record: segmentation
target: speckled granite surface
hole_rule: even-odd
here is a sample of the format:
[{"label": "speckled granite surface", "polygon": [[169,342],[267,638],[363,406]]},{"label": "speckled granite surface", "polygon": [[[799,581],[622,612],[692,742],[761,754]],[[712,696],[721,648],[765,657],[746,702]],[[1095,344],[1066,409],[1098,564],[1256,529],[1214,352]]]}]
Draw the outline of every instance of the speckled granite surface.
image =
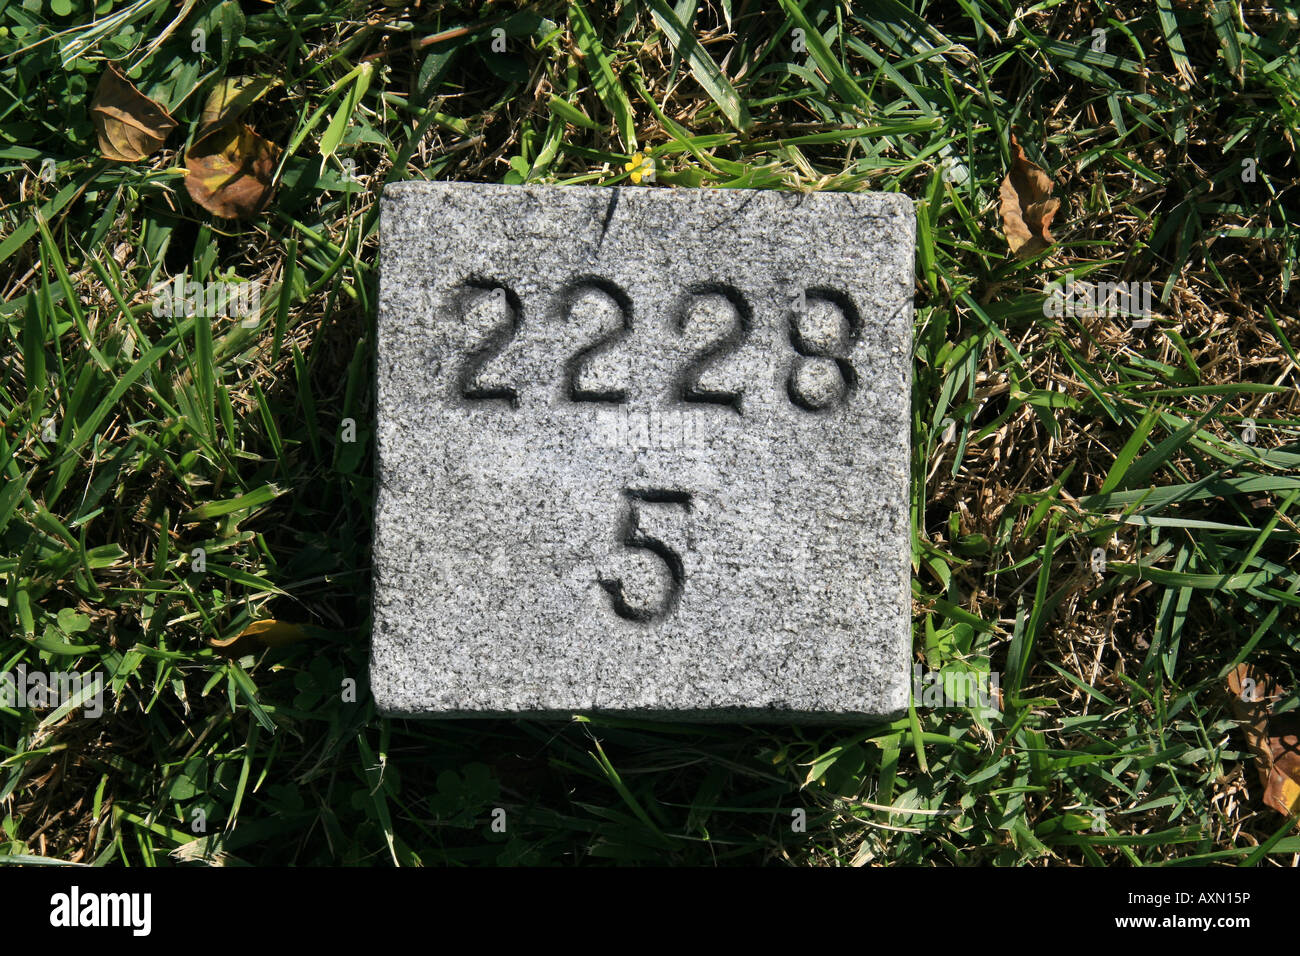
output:
[{"label": "speckled granite surface", "polygon": [[914,219],[911,201],[900,195],[632,188],[544,187],[408,182],[388,186],[382,200],[372,690],[381,712],[417,716],[555,715],[600,711],[696,719],[829,720],[893,714],[907,707],[910,653],[909,438]]}]

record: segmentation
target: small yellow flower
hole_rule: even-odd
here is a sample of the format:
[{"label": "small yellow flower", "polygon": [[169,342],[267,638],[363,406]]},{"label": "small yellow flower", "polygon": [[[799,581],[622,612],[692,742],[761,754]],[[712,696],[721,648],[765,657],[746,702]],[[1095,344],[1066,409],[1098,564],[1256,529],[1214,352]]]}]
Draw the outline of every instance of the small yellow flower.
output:
[{"label": "small yellow flower", "polygon": [[643,179],[648,177],[652,182],[655,168],[654,159],[644,156],[640,151],[633,155],[632,160],[625,164],[624,169],[629,172],[632,182],[639,185]]}]

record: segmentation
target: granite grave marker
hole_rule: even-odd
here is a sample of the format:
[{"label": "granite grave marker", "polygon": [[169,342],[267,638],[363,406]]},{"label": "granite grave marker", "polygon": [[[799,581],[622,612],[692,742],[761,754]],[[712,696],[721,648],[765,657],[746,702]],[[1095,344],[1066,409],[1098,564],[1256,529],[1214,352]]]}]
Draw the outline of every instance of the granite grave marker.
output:
[{"label": "granite grave marker", "polygon": [[664,718],[831,720],[892,715],[907,707],[911,637],[908,497],[914,216],[909,199],[893,194],[526,186],[406,182],[387,186],[382,200],[377,392],[377,493],[373,549],[374,621],[370,685],[381,712],[409,716],[538,715],[614,712]]}]

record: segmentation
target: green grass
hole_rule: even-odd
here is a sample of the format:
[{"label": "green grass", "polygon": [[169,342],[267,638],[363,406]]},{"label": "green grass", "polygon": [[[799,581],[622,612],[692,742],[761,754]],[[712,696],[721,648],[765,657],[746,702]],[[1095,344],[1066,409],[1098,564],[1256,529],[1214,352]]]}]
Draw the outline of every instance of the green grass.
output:
[{"label": "green grass", "polygon": [[[97,4],[77,0],[63,17],[44,4],[0,2],[0,468],[0,668],[108,674],[105,716],[0,708],[0,862],[41,858],[139,866],[191,861],[389,865],[528,863],[1292,864],[1300,849],[1292,824],[1268,810],[1222,692],[1224,674],[1242,660],[1265,666],[1295,695],[1300,626],[1300,376],[1296,287],[1300,81],[1295,19],[1264,3],[1040,3],[1024,9],[1010,0],[666,3],[404,6],[199,1],[180,23],[164,0]],[[668,725],[629,720],[414,722],[378,720],[366,693],[378,195],[386,182],[414,178],[618,185],[637,150],[656,159],[658,186],[905,191],[918,213],[912,508],[916,660],[927,668],[1000,674],[1002,712],[918,708],[894,723],[849,728]],[[283,149],[272,203],[249,223],[217,222],[186,194],[180,170],[209,90],[234,74],[282,79],[244,118]],[[180,124],[161,152],[135,165],[102,160],[87,110],[107,60],[170,110]],[[1051,250],[1028,262],[1009,257],[996,207],[1012,129],[1062,197]],[[1153,283],[1157,316],[1141,333],[1116,318],[1043,316],[1044,285],[1067,275]],[[200,283],[228,276],[262,283],[262,323],[153,315],[151,288],[182,273]],[[306,641],[227,660],[209,644],[266,617],[305,625]],[[1093,549],[1106,549],[1105,574],[1087,568]],[[1256,443],[1240,442],[1245,418],[1256,422]]]}]

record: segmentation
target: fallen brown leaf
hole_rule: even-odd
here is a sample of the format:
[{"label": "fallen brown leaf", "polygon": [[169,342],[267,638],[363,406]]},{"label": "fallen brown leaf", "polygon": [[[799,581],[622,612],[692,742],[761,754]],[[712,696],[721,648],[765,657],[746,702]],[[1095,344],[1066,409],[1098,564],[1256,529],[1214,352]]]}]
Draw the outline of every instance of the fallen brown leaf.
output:
[{"label": "fallen brown leaf", "polygon": [[305,640],[308,635],[300,625],[274,620],[262,620],[251,624],[233,638],[213,639],[209,643],[222,655],[231,658],[237,658],[256,651],[263,647],[279,647]]},{"label": "fallen brown leaf", "polygon": [[158,103],[143,94],[112,65],[108,65],[99,82],[90,110],[97,133],[101,152],[108,159],[123,162],[136,162],[157,151],[177,124],[167,111]]},{"label": "fallen brown leaf", "polygon": [[241,76],[223,78],[209,95],[202,111],[199,125],[200,135],[224,123],[232,121],[273,88],[281,84],[280,79]]},{"label": "fallen brown leaf", "polygon": [[[1300,814],[1300,732],[1292,732],[1270,736],[1273,759],[1273,770],[1263,799],[1266,804],[1283,814]],[[1293,721],[1292,726],[1294,731],[1300,730]]]},{"label": "fallen brown leaf", "polygon": [[248,219],[264,207],[272,192],[272,176],[280,151],[278,147],[243,124],[229,124],[213,130],[200,137],[186,152],[185,161],[187,169],[186,186],[191,198],[218,217],[233,219]]},{"label": "fallen brown leaf", "polygon": [[1000,209],[1004,232],[1013,253],[1025,259],[1049,247],[1055,241],[1048,229],[1060,205],[1060,200],[1051,196],[1053,181],[1041,168],[1027,159],[1023,149],[1012,132],[1010,141],[1013,153],[1012,165],[1000,188]]},{"label": "fallen brown leaf", "polygon": [[1300,813],[1300,714],[1294,712],[1278,715],[1272,714],[1272,702],[1283,695],[1282,688],[1265,673],[1243,663],[1227,676],[1227,687],[1232,696],[1232,707],[1254,758],[1264,791],[1263,802],[1283,816]]}]

